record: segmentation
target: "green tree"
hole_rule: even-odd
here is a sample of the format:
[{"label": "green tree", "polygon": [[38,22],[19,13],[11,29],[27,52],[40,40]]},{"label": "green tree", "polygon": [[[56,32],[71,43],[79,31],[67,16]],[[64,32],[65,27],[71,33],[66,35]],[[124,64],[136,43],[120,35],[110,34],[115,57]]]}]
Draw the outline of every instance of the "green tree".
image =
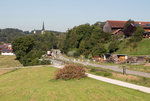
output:
[{"label": "green tree", "polygon": [[112,41],[109,46],[108,49],[110,53],[112,53],[118,50],[119,49],[118,44],[119,46],[120,41],[116,40],[117,41]]},{"label": "green tree", "polygon": [[29,36],[24,36],[26,37],[21,37],[14,40],[12,44],[13,49],[15,54],[16,54],[17,59],[20,60],[20,58],[25,56],[27,54],[32,50],[35,43],[34,44],[34,39],[33,38]]},{"label": "green tree", "polygon": [[146,31],[142,28],[144,27],[138,26],[137,25],[136,30],[130,40],[132,42],[137,42],[142,40],[143,36],[143,33]]},{"label": "green tree", "polygon": [[105,52],[106,54],[106,50],[103,44],[97,44],[92,50],[92,56],[99,56],[104,54]]}]

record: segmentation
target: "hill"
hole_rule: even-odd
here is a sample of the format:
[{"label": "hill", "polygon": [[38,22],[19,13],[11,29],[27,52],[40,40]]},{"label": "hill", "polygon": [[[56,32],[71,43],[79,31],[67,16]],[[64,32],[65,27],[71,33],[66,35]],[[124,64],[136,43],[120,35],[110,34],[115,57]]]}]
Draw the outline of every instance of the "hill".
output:
[{"label": "hill", "polygon": [[136,55],[150,55],[150,39],[143,39],[142,41],[138,42],[135,44],[131,43],[133,44],[128,43],[128,39],[127,39],[123,41],[122,41],[119,46],[119,50],[116,50],[118,51],[114,53],[121,54]]},{"label": "hill", "polygon": [[107,101],[149,101],[150,97],[149,94],[148,94],[138,91],[122,87],[106,83],[96,80],[89,78],[78,80],[71,80],[67,81],[61,80],[55,80],[53,79],[56,68],[48,67],[34,67],[32,68],[20,69],[0,76],[0,87],[0,92],[1,98],[0,96],[0,101],[100,101],[98,100]]},{"label": "hill", "polygon": [[5,29],[0,29],[0,42],[11,43],[15,38],[19,38],[17,37],[28,35],[26,34],[22,31],[23,30],[11,28],[7,28]]}]

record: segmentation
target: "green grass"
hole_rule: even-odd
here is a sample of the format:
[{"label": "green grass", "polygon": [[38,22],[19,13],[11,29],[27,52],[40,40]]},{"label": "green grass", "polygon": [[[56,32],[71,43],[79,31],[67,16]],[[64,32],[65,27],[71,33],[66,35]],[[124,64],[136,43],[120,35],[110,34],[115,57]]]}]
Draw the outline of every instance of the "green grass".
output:
[{"label": "green grass", "polygon": [[143,77],[134,75],[128,75],[130,74],[123,75],[122,73],[113,71],[108,69],[99,68],[99,67],[86,66],[87,69],[88,67],[88,71],[87,72],[95,75],[104,76],[105,77],[106,75],[109,79],[110,78],[126,82],[138,85],[150,87],[150,78]]},{"label": "green grass", "polygon": [[[125,64],[126,68],[127,69],[137,71],[143,72],[150,73],[150,66],[139,65]],[[123,66],[121,65],[118,67],[123,68]]]},{"label": "green grass", "polygon": [[89,78],[78,80],[71,80],[67,81],[61,80],[54,80],[54,74],[56,70],[56,68],[48,67],[38,67],[36,68],[32,68],[20,69],[0,76],[0,101],[149,101],[150,97],[150,94],[148,94],[138,91],[118,86],[106,83],[96,80]]},{"label": "green grass", "polygon": [[137,43],[137,47],[136,48],[132,48],[134,47],[130,44],[126,44],[128,40],[124,40],[124,41],[120,43],[119,48],[119,50],[115,53],[121,54],[125,54],[137,56],[146,55],[150,55],[150,39],[143,39],[143,40]]},{"label": "green grass", "polygon": [[23,65],[21,64],[20,63],[18,60],[15,60],[16,57],[14,56],[6,56],[0,55],[0,68],[16,67],[21,66]]}]

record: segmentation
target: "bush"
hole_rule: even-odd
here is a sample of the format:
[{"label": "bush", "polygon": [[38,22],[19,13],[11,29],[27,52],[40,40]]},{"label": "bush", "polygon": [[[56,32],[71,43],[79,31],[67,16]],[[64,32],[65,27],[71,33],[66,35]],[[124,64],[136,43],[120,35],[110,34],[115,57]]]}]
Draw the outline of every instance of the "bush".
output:
[{"label": "bush", "polygon": [[105,78],[107,76],[112,76],[112,73],[107,73],[109,72],[105,73],[104,74]]},{"label": "bush", "polygon": [[70,50],[67,54],[67,56],[72,57],[76,57],[80,56],[80,51],[77,49],[74,49]]},{"label": "bush", "polygon": [[95,72],[96,70],[97,69],[93,68],[89,71],[91,72]]},{"label": "bush", "polygon": [[44,59],[39,63],[42,65],[50,65],[51,63],[51,61],[49,60],[44,60]]},{"label": "bush", "polygon": [[97,70],[96,75],[104,76],[104,72],[100,71],[98,71]]},{"label": "bush", "polygon": [[66,80],[73,79],[79,79],[87,77],[86,73],[85,75],[85,71],[84,67],[78,65],[70,64],[68,65],[67,65],[62,69],[60,69],[56,72],[55,79],[62,79]]},{"label": "bush", "polygon": [[98,71],[97,70],[96,75],[105,76],[105,77],[108,76],[112,76],[112,73],[106,72]]}]

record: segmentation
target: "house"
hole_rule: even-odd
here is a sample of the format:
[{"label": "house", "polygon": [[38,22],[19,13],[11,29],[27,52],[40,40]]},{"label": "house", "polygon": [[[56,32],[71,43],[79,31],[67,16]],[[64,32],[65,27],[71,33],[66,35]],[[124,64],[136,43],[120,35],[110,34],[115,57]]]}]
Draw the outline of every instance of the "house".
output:
[{"label": "house", "polygon": [[2,43],[2,45],[0,45],[0,49],[1,55],[15,55],[13,52],[12,46],[11,43]]},{"label": "house", "polygon": [[16,55],[13,53],[13,49],[2,49],[1,51],[1,55]]},{"label": "house", "polygon": [[[104,26],[103,27],[103,31],[105,32],[109,32],[113,34],[113,35],[118,34],[124,35],[123,29],[125,24],[127,21],[119,21],[111,20],[107,20]],[[135,31],[134,30],[136,29],[133,29],[137,26],[142,26],[144,28],[145,32],[150,32],[150,22],[135,21],[134,20],[134,24],[131,24],[128,29],[129,30]]]}]

